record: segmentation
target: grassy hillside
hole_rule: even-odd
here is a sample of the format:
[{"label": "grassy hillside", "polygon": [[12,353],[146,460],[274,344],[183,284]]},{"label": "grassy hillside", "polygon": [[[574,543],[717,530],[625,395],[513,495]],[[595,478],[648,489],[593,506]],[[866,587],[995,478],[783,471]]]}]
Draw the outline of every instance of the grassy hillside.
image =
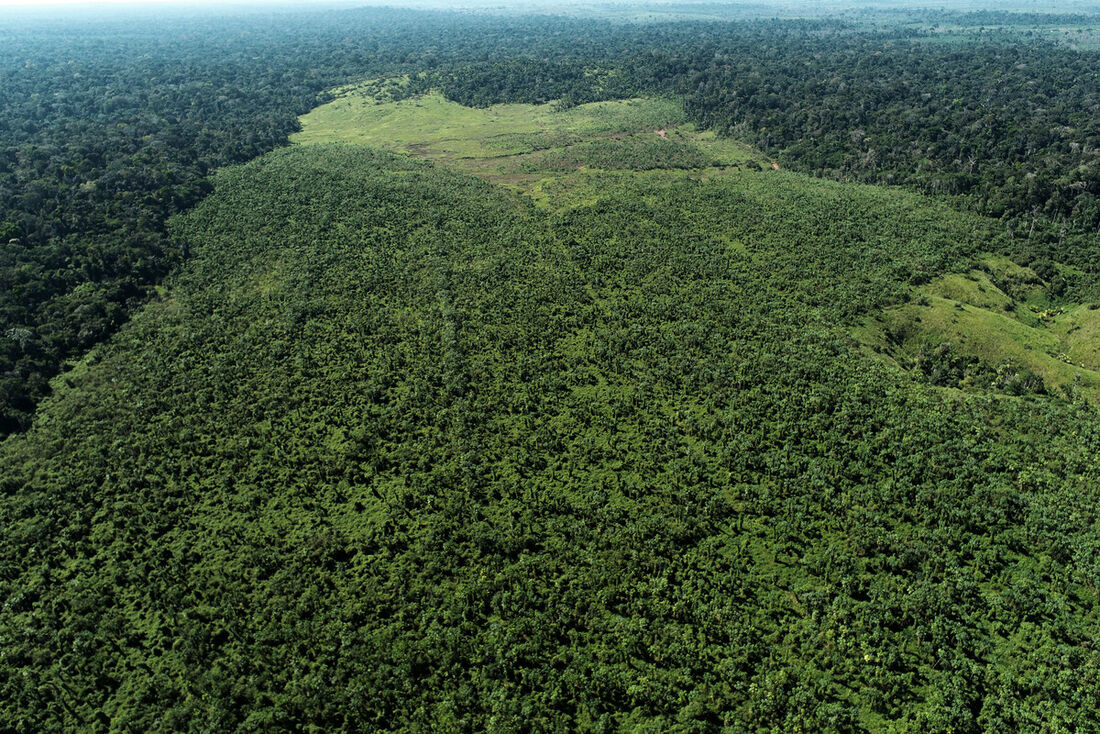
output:
[{"label": "grassy hillside", "polygon": [[[0,443],[0,722],[11,731],[1059,731],[1096,729],[1100,710],[1100,416],[1089,402],[995,387],[971,393],[919,379],[850,335],[869,316],[910,308],[916,287],[930,299],[970,298],[978,291],[957,278],[996,237],[986,222],[899,193],[723,164],[708,168],[534,169],[515,189],[470,176],[471,162],[496,161],[485,142],[503,134],[577,137],[506,156],[564,155],[589,142],[630,139],[655,121],[634,109],[624,121],[500,130],[459,141],[467,122],[421,138],[393,125],[389,146],[417,151],[435,162],[350,144],[301,144],[222,173],[213,196],[175,223],[172,232],[197,253],[160,299],[58,384],[31,431]],[[586,121],[595,112],[522,109],[521,118]],[[684,130],[684,143],[717,156],[704,138]],[[374,144],[376,128],[340,133]],[[368,112],[403,115],[415,100]],[[984,310],[1005,300],[985,286]],[[1066,313],[1086,333],[1088,312]]]},{"label": "grassy hillside", "polygon": [[911,301],[868,317],[863,327],[856,330],[857,337],[877,351],[889,355],[900,365],[922,371],[936,384],[988,389],[1005,388],[1016,394],[1022,390],[1085,398],[1095,405],[1100,399],[1100,312],[1096,303],[1079,304],[1051,299],[1049,290],[1035,271],[1012,264],[1003,257],[988,256],[977,262],[978,267],[964,273],[950,273],[913,289]]},{"label": "grassy hillside", "polygon": [[713,132],[699,132],[685,119],[681,104],[666,99],[634,99],[591,103],[563,109],[557,102],[543,105],[505,104],[477,110],[447,100],[438,92],[395,101],[403,80],[375,80],[335,91],[337,98],[301,117],[302,131],[291,137],[293,142],[305,145],[336,142],[378,147],[412,154],[528,191],[548,177],[556,178],[578,170],[604,170],[705,169],[711,176],[748,166],[753,169],[772,166],[762,154],[741,143],[717,138]]}]

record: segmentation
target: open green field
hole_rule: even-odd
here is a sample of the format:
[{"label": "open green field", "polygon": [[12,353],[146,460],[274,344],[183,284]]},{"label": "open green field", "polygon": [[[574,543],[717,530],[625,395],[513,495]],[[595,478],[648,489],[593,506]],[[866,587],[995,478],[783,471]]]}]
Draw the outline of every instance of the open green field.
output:
[{"label": "open green field", "polygon": [[889,308],[867,320],[864,327],[855,330],[859,339],[879,351],[892,355],[902,367],[910,365],[928,351],[948,345],[953,353],[977,359],[989,369],[1021,367],[1040,376],[1048,390],[1086,395],[1092,401],[1100,400],[1100,313],[1095,304],[1052,303],[1037,274],[1002,257],[987,255],[969,272],[948,273],[914,289],[910,302]]},{"label": "open green field", "polygon": [[376,147],[410,154],[470,172],[494,182],[508,184],[529,192],[544,187],[547,180],[566,178],[576,172],[672,170],[695,176],[715,176],[743,169],[756,170],[773,167],[771,161],[748,145],[717,137],[712,131],[700,132],[686,122],[680,104],[669,99],[651,98],[597,102],[561,110],[557,104],[534,105],[518,104],[495,105],[485,109],[469,108],[448,100],[437,92],[393,102],[391,90],[375,81],[337,90],[337,99],[314,110],[301,118],[302,131],[292,136],[292,142],[305,145],[336,142]]}]

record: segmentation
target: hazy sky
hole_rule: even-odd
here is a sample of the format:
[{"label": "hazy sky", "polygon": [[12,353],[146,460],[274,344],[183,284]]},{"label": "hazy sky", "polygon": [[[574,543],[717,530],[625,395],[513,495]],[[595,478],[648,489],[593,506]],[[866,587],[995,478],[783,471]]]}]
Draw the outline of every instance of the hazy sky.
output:
[{"label": "hazy sky", "polygon": [[[0,7],[39,7],[65,5],[92,8],[104,5],[128,5],[136,7],[143,7],[160,4],[219,5],[227,4],[216,0],[192,0],[185,2],[178,0],[142,0],[138,3],[134,0],[0,0]],[[233,0],[230,5],[253,4],[290,4],[275,2],[268,0]],[[316,4],[328,5],[337,4],[332,2],[321,2],[306,0],[299,0],[293,4],[299,5]]]},{"label": "hazy sky", "polygon": [[[158,5],[171,5],[238,6],[244,5],[321,6],[329,6],[354,4],[361,5],[382,4],[371,0],[367,0],[353,3],[349,0],[231,0],[227,2],[223,0],[0,0],[0,7],[38,8],[56,6],[71,6],[92,9],[103,6],[130,6],[136,8],[141,8]],[[396,0],[390,4],[397,5],[406,4]]]},{"label": "hazy sky", "polygon": [[[250,6],[267,6],[288,9],[308,7],[337,7],[381,5],[428,8],[482,8],[491,7],[521,11],[525,9],[556,7],[561,9],[576,5],[587,6],[621,2],[646,2],[646,0],[0,0],[0,8],[32,10],[69,9],[83,11],[94,11],[101,8],[123,9],[128,7],[137,10],[155,8],[159,6],[195,7],[200,6],[228,10]],[[726,0],[731,5],[771,5],[788,9],[795,8],[821,11],[838,4],[846,6],[882,6],[895,7],[909,5],[916,7],[935,7],[958,10],[972,10],[978,8],[1001,7],[1008,9],[1048,12],[1058,9],[1064,11],[1080,10],[1085,7],[1094,12],[1100,5],[1099,0]],[[673,0],[648,0],[648,4],[657,6]],[[706,0],[679,0],[688,4]]]}]

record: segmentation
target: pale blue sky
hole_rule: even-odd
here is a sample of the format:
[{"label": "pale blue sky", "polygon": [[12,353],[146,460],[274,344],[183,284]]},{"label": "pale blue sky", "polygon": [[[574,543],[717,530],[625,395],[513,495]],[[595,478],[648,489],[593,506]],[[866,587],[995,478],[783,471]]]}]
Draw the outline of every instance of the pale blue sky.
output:
[{"label": "pale blue sky", "polygon": [[[136,8],[143,8],[162,5],[197,6],[217,6],[228,7],[246,5],[301,6],[327,6],[357,4],[361,5],[382,4],[371,0],[353,2],[349,0],[231,0],[227,2],[223,0],[0,0],[0,7],[13,7],[34,8],[60,6],[67,6],[91,9],[107,6],[128,6]],[[407,4],[397,1],[390,3],[394,5]]]}]

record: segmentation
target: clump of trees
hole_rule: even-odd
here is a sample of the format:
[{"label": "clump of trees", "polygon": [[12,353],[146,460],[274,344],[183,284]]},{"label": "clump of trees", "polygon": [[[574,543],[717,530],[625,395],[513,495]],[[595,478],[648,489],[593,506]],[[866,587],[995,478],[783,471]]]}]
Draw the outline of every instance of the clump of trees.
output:
[{"label": "clump of trees", "polygon": [[641,137],[633,136],[621,138],[606,138],[574,145],[548,153],[536,154],[523,162],[523,170],[531,172],[548,171],[569,171],[584,167],[608,170],[696,169],[719,165],[718,161],[697,147],[685,142],[674,140],[645,139]]}]

